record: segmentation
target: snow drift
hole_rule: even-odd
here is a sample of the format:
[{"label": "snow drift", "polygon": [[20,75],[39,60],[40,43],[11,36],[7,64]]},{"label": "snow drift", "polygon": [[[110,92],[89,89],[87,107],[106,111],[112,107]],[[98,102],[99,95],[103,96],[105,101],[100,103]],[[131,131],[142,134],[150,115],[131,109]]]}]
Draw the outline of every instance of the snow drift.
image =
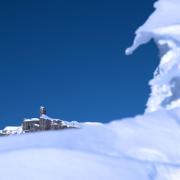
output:
[{"label": "snow drift", "polygon": [[41,133],[28,134],[0,139],[0,180],[25,180],[36,180],[40,179],[47,180],[51,179],[56,180],[97,180],[101,179],[106,180],[180,180],[180,95],[179,91],[180,83],[179,63],[180,55],[180,13],[179,15],[180,4],[180,0],[159,0],[155,5],[156,10],[150,17],[145,24],[137,30],[133,46],[125,51],[130,55],[137,47],[153,39],[157,44],[160,50],[161,58],[160,64],[154,75],[154,79],[150,81],[152,91],[147,104],[147,111],[144,115],[112,122],[108,124],[94,123],[88,123],[82,124],[82,128],[77,130],[72,130]]},{"label": "snow drift", "polygon": [[28,134],[17,136],[12,136],[0,139],[0,180],[25,180],[36,180],[40,179],[47,180],[51,179],[56,180],[69,180],[80,179],[97,180],[102,179],[107,180],[111,179],[116,180],[175,180],[180,180],[180,145],[179,141],[180,137],[179,119],[180,113],[179,109],[168,111],[163,110],[134,118],[126,119],[119,121],[115,121],[108,124],[83,124],[83,128],[79,130],[69,130],[52,132]]}]

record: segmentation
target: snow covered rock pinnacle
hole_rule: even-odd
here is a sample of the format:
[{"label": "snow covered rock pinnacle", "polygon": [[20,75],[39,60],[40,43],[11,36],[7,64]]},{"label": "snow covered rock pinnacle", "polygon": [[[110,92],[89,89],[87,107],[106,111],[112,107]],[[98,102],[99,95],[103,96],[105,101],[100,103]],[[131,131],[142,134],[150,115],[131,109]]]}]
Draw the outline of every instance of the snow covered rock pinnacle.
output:
[{"label": "snow covered rock pinnacle", "polygon": [[154,77],[149,83],[151,87],[151,93],[147,103],[147,107],[146,112],[151,112],[156,111],[162,109],[171,109],[175,108],[180,107],[180,15],[179,11],[180,7],[180,0],[160,0],[154,4],[155,10],[145,23],[136,31],[136,36],[134,42],[132,46],[126,50],[126,54],[129,55],[133,53],[140,45],[148,43],[152,39],[154,40],[158,47],[160,51],[160,63],[155,72]]}]

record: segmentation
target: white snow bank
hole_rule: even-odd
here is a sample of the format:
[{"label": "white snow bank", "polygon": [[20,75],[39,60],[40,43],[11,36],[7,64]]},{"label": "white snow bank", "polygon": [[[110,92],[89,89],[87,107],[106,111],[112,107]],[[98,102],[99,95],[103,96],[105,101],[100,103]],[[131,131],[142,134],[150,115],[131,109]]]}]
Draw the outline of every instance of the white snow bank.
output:
[{"label": "white snow bank", "polygon": [[126,54],[130,54],[137,48],[141,45],[146,43],[153,39],[156,43],[160,51],[161,59],[160,63],[154,74],[154,78],[150,82],[151,90],[151,94],[149,99],[147,103],[147,107],[146,112],[156,111],[163,108],[168,109],[172,109],[180,106],[180,94],[179,90],[180,86],[180,15],[179,11],[180,7],[180,0],[159,0],[155,5],[156,10],[140,28],[136,32],[136,36],[134,42],[132,46],[126,50]]},{"label": "white snow bank", "polygon": [[0,133],[4,134],[2,133],[4,133],[8,135],[12,134],[10,135],[17,134],[21,134],[22,132],[22,127],[20,126],[9,126],[5,127],[2,131],[1,129]]},{"label": "white snow bank", "polygon": [[19,126],[8,126],[3,129],[5,131],[16,131],[21,127]]},{"label": "white snow bank", "polygon": [[41,176],[41,179],[53,179],[72,180],[76,179],[83,180],[98,180],[100,179],[107,180],[111,179],[116,180],[162,180],[176,180],[180,179],[180,145],[179,141],[180,137],[180,127],[179,125],[180,109],[176,109],[172,111],[162,111],[119,121],[115,121],[108,124],[83,124],[81,129],[38,133],[16,136],[0,138],[0,180],[7,180],[15,179],[22,180],[38,180]]}]

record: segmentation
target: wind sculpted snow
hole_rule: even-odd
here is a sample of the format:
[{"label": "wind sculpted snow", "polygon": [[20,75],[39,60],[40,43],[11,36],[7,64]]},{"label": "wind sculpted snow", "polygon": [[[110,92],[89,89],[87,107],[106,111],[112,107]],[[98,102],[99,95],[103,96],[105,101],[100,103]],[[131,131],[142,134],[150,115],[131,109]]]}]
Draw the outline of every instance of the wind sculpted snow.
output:
[{"label": "wind sculpted snow", "polygon": [[180,106],[180,95],[179,91],[180,85],[180,15],[179,11],[180,7],[180,0],[159,0],[155,5],[156,10],[154,12],[148,19],[136,32],[136,36],[134,42],[132,46],[126,50],[126,54],[130,54],[137,48],[141,45],[146,43],[153,39],[157,45],[160,51],[161,58],[160,63],[156,70],[154,74],[154,78],[150,82],[151,89],[151,93],[149,99],[147,103],[147,107],[146,112],[150,112],[158,110],[163,108],[168,109],[172,109]]}]

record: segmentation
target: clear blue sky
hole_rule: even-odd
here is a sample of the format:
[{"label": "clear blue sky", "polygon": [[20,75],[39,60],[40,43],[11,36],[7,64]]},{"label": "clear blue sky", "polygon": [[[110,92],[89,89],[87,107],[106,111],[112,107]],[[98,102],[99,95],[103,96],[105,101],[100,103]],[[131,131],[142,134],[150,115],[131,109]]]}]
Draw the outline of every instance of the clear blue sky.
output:
[{"label": "clear blue sky", "polygon": [[157,51],[153,43],[141,48],[132,56],[127,57],[124,53],[125,48],[131,44],[136,28],[144,22],[153,10],[153,0],[146,1],[142,0],[133,1],[131,0],[62,0],[33,0],[21,1],[8,0],[1,2],[0,10],[0,80],[1,84],[0,89],[0,128],[9,125],[14,125],[18,124],[26,117],[37,117],[39,112],[39,106],[42,104],[47,107],[48,115],[53,117],[60,118],[67,120],[90,121],[96,121],[107,122],[111,120],[143,113],[146,101],[150,91],[147,85],[148,81],[152,76],[154,70],[158,63],[158,58]]}]

